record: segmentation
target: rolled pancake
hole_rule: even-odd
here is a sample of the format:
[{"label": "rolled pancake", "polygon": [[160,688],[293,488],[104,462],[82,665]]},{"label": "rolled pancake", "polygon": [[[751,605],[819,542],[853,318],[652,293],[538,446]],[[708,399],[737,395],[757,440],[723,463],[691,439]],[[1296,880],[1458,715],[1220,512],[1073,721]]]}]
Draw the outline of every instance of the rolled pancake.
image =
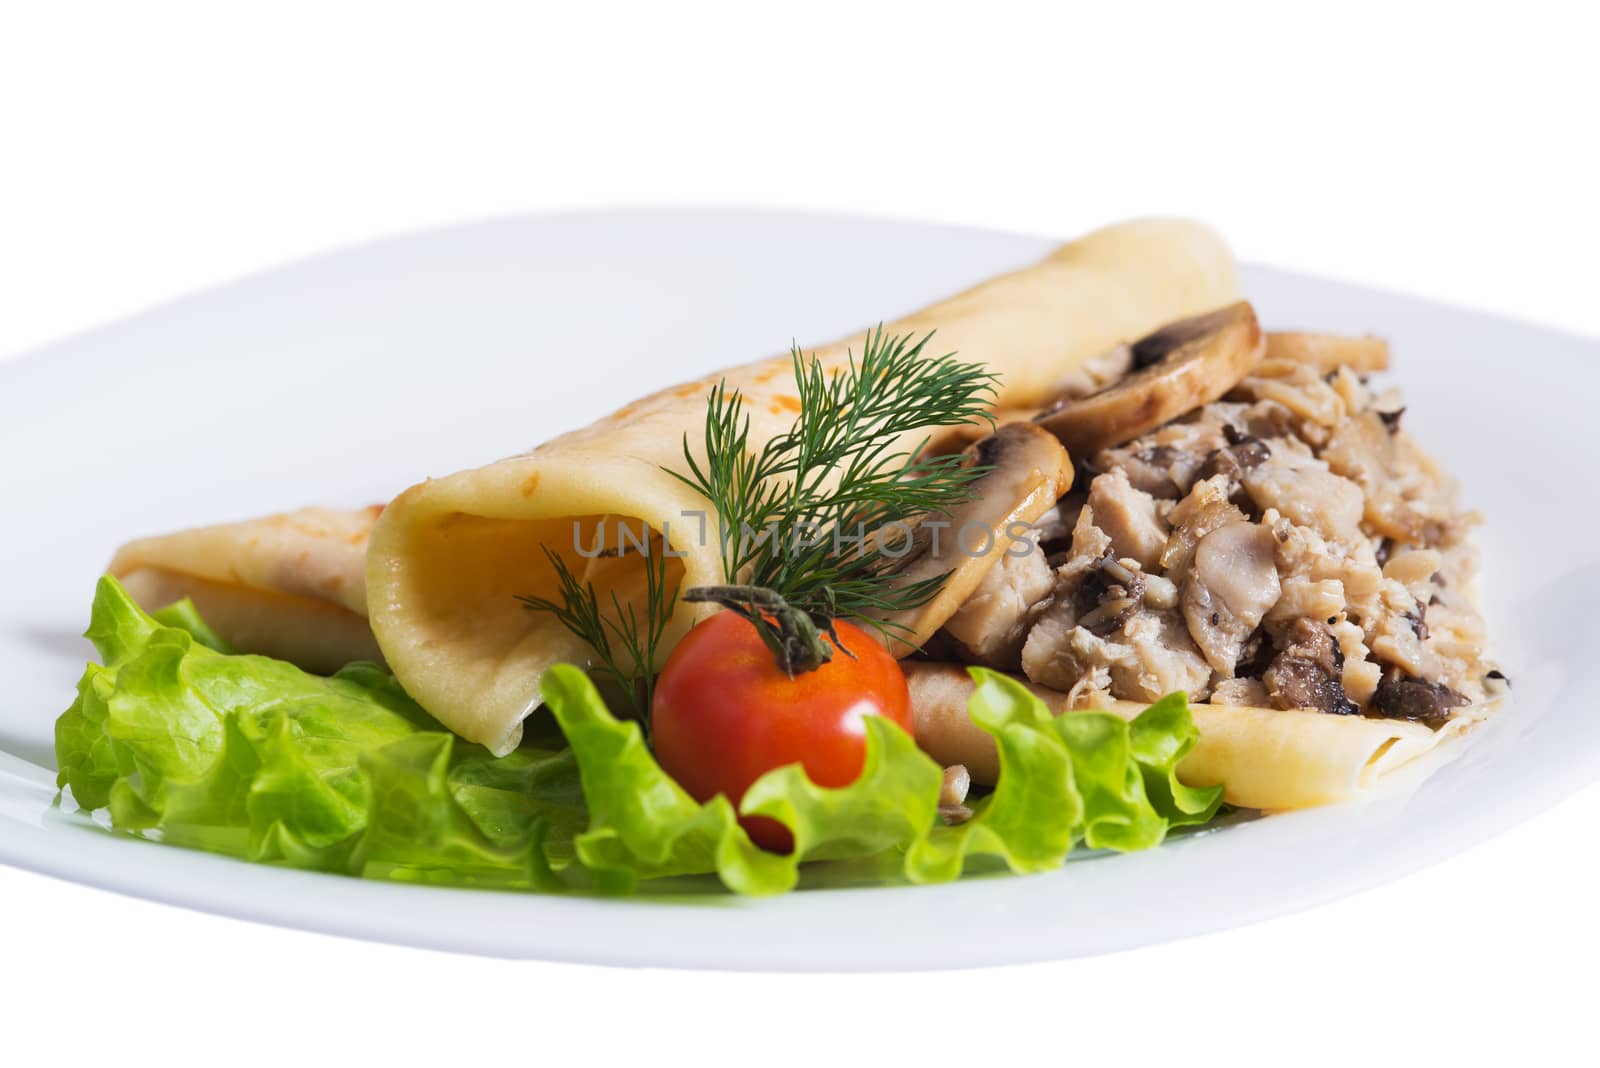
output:
[{"label": "rolled pancake", "polygon": [[[515,596],[555,594],[554,574],[540,547],[558,552],[607,601],[614,591],[627,603],[637,598],[644,564],[638,552],[591,560],[578,547],[593,547],[601,529],[614,548],[618,518],[640,539],[646,529],[664,536],[682,557],[670,561],[669,584],[703,585],[722,581],[716,532],[702,538],[698,523],[708,504],[662,468],[683,466],[683,440],[700,441],[709,390],[721,379],[744,395],[753,449],[792,426],[798,407],[787,353],[703,378],[637,401],[597,423],[514,457],[411,487],[390,504],[374,530],[367,575],[369,619],[386,659],[408,691],[449,728],[502,754],[518,744],[522,719],[538,704],[540,677],[553,662],[588,663],[591,651],[548,616],[527,612]],[[1000,374],[999,406],[1026,407],[1047,403],[1086,360],[1170,321],[1216,308],[1237,298],[1236,272],[1230,253],[1216,233],[1190,221],[1150,220],[1109,227],[1064,246],[1037,264],[986,282],[883,328],[893,335],[937,332],[929,354],[954,351]],[[814,350],[825,366],[839,369],[861,346],[862,334]],[[679,604],[664,650],[693,623],[697,607]]]},{"label": "rolled pancake", "polygon": [[[1415,722],[1337,715],[1316,711],[1217,705],[1201,702],[1188,705],[1200,735],[1195,747],[1177,768],[1180,779],[1191,786],[1225,785],[1225,801],[1238,806],[1271,811],[1304,808],[1350,800],[1376,791],[1482,718],[1477,713],[1459,717],[1437,731]],[[919,746],[944,765],[964,764],[975,782],[993,784],[1000,773],[994,740],[967,716],[967,703],[976,685],[965,668],[954,664],[907,662],[905,666],[912,697],[915,735]],[[1056,715],[1071,714],[1065,694],[1018,679]],[[1148,707],[1141,703],[1112,700],[1096,706],[1130,720]]]},{"label": "rolled pancake", "polygon": [[366,620],[365,560],[369,538],[382,506],[353,510],[314,508],[242,522],[212,526],[133,541],[119,549],[108,568],[140,605],[151,611],[189,596],[208,623],[239,650],[288,660],[312,671],[329,673],[354,660],[381,660],[382,654]]}]

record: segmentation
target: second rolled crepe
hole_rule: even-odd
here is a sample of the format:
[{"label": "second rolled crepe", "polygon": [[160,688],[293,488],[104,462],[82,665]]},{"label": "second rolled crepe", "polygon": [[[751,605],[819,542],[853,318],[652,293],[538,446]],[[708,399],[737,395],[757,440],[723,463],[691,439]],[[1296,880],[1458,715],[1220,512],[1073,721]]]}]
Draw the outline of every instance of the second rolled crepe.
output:
[{"label": "second rolled crepe", "polygon": [[[542,549],[555,551],[607,601],[613,592],[628,604],[641,590],[644,562],[636,552],[595,558],[580,549],[617,542],[619,521],[637,538],[647,530],[666,537],[680,557],[670,561],[669,584],[703,585],[722,581],[716,532],[699,528],[708,503],[663,468],[682,467],[682,442],[700,438],[709,390],[720,380],[744,396],[753,449],[792,426],[798,409],[788,355],[782,355],[714,374],[637,401],[592,425],[517,456],[410,487],[388,506],[373,531],[366,576],[369,620],[385,658],[409,693],[450,729],[501,754],[518,744],[523,718],[538,704],[540,679],[550,665],[563,661],[587,664],[591,651],[550,617],[525,611],[517,595],[554,596],[556,576]],[[1237,298],[1236,268],[1224,243],[1210,230],[1190,222],[1158,220],[1111,226],[1064,246],[1036,265],[991,280],[883,328],[888,335],[938,333],[930,349],[984,364],[999,375],[1001,407],[1031,407],[1050,401],[1085,360],[1168,322],[1215,308]],[[825,367],[841,368],[863,340],[859,335],[813,350]],[[665,649],[694,622],[695,605],[679,604]]]},{"label": "second rolled crepe", "polygon": [[[1188,705],[1200,738],[1178,768],[1179,778],[1190,786],[1223,785],[1228,803],[1251,809],[1290,810],[1342,802],[1371,793],[1396,782],[1418,762],[1439,752],[1444,741],[1471,728],[1475,720],[1457,720],[1439,732],[1415,722],[1329,714],[1310,710],[1287,710],[1195,702]],[[967,766],[974,782],[992,785],[999,777],[999,755],[993,738],[969,718],[968,703],[976,685],[967,670],[952,663],[907,663],[918,745],[941,763]],[[1020,679],[1016,681],[1042,700],[1053,715],[1074,714],[1067,695]],[[1103,699],[1087,706],[1131,719],[1146,709],[1143,703]]]},{"label": "second rolled crepe", "polygon": [[365,562],[368,542],[381,506],[349,510],[309,507],[294,512],[135,540],[119,548],[108,569],[140,605],[152,611],[185,598],[191,599],[207,622],[239,650],[285,659],[314,672],[330,674],[351,661],[382,659],[366,618]]}]

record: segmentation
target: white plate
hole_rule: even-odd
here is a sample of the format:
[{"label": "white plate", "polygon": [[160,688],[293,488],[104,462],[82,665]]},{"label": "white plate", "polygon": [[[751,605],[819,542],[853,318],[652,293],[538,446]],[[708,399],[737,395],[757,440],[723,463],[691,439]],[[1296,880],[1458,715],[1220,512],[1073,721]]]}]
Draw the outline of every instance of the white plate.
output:
[{"label": "white plate", "polygon": [[1086,955],[1193,935],[1307,907],[1404,874],[1466,848],[1555,803],[1600,774],[1596,605],[1600,600],[1594,396],[1600,395],[1600,347],[1591,341],[1391,294],[1258,267],[1246,270],[1246,289],[1269,326],[1379,332],[1393,340],[1411,428],[1463,479],[1468,501],[1486,512],[1487,608],[1497,650],[1517,685],[1510,708],[1412,796],[1266,819],[1180,840],[1147,854],[1085,857],[1048,876],[978,879],[935,888],[806,891],[775,900],[602,900],[420,888],[274,869],[117,837],[52,811],[51,728],[91,650],[80,639],[96,574],[126,537],[317,503],[344,505],[383,500],[411,482],[504,455],[595,417],[644,391],[801,341],[823,341],[1039,256],[1052,240],[907,222],[742,210],[601,212],[499,220],[383,241],[271,271],[0,364],[0,557],[8,567],[0,630],[0,860],[85,883],[243,918],[373,939],[495,955],[639,965],[764,969],[854,969],[952,967]]}]

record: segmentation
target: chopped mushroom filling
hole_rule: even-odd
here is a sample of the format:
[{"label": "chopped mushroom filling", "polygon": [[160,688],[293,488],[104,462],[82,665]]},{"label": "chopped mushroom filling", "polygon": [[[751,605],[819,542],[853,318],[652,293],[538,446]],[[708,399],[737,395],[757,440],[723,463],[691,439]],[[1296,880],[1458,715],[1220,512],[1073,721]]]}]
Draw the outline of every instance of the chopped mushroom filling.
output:
[{"label": "chopped mushroom filling", "polygon": [[[952,621],[965,659],[1025,673],[1035,683],[1068,692],[1079,707],[1107,698],[1148,701],[1181,689],[1193,700],[1406,719],[1438,727],[1463,709],[1503,692],[1503,677],[1485,658],[1485,624],[1470,597],[1478,560],[1468,536],[1479,517],[1458,507],[1455,484],[1401,427],[1402,405],[1394,391],[1373,392],[1362,375],[1388,350],[1366,338],[1354,349],[1296,334],[1236,378],[1195,392],[1217,397],[1159,426],[1119,437],[1112,426],[1096,423],[1096,436],[1113,441],[1089,457],[1073,456],[1087,477],[1046,516],[1037,557],[993,570],[973,603]],[[1365,354],[1356,367],[1328,362],[1345,350]],[[1128,391],[1136,373],[1113,387]]]}]

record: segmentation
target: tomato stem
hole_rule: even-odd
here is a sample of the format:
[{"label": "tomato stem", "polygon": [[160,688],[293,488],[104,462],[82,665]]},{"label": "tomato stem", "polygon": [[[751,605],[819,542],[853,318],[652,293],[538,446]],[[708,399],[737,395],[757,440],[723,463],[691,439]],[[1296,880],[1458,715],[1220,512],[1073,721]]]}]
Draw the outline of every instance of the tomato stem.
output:
[{"label": "tomato stem", "polygon": [[695,603],[716,603],[750,621],[766,646],[773,654],[778,667],[790,677],[817,669],[831,661],[835,646],[855,658],[840,642],[831,617],[812,615],[790,604],[777,592],[766,587],[726,585],[691,588],[683,593],[682,600]]}]

